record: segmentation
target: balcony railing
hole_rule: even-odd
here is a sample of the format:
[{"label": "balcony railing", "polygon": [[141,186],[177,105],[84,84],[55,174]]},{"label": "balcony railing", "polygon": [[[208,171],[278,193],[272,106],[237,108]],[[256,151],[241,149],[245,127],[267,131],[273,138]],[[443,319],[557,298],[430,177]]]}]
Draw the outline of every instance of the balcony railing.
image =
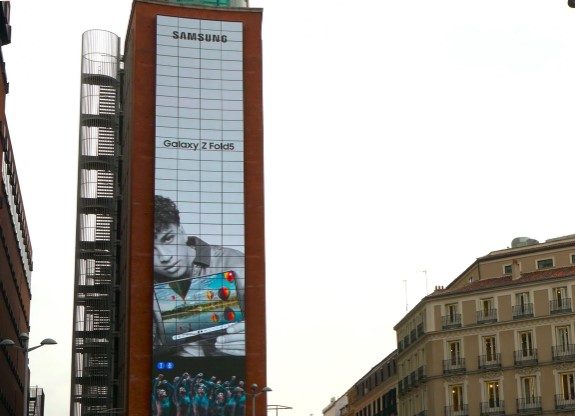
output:
[{"label": "balcony railing", "polygon": [[467,416],[469,415],[468,410],[468,405],[466,404],[461,404],[457,405],[445,406],[445,413],[444,411],[445,416]]},{"label": "balcony railing", "polygon": [[531,303],[527,303],[525,304],[512,306],[514,307],[512,309],[513,319],[519,319],[523,318],[532,317],[534,316],[533,311],[533,304]]},{"label": "balcony railing", "polygon": [[561,299],[556,299],[552,300],[549,302],[550,312],[551,314],[568,313],[572,312],[571,299],[572,298],[565,298]]},{"label": "balcony railing", "polygon": [[482,402],[480,407],[481,411],[481,416],[487,415],[491,416],[498,415],[505,415],[504,404],[504,400],[491,400],[487,402]]},{"label": "balcony railing", "polygon": [[478,362],[479,368],[484,370],[487,369],[493,369],[500,368],[501,366],[500,353],[494,353],[496,354],[480,355],[478,358]]},{"label": "balcony railing", "polygon": [[538,360],[537,355],[537,349],[530,348],[532,349],[525,349],[519,350],[514,352],[515,364],[516,366],[520,366],[537,364]]},{"label": "balcony railing", "polygon": [[451,359],[443,360],[443,370],[444,374],[464,373],[466,371],[465,364],[465,359],[463,358],[453,358]]},{"label": "balcony railing", "polygon": [[476,313],[477,324],[490,323],[497,322],[497,309],[490,309],[488,310],[478,310]]},{"label": "balcony railing", "polygon": [[562,345],[554,346],[552,348],[553,361],[571,361],[575,360],[575,344],[566,344]]},{"label": "balcony railing", "polygon": [[563,394],[559,395],[555,395],[555,406],[556,410],[570,410],[575,409],[575,394],[574,396],[572,392],[569,396]]},{"label": "balcony railing", "polygon": [[526,398],[517,398],[517,409],[518,413],[522,414],[539,413],[542,411],[541,402],[541,397],[530,397]]},{"label": "balcony railing", "polygon": [[446,329],[457,328],[461,327],[461,314],[454,314],[450,315],[442,316],[442,329]]}]

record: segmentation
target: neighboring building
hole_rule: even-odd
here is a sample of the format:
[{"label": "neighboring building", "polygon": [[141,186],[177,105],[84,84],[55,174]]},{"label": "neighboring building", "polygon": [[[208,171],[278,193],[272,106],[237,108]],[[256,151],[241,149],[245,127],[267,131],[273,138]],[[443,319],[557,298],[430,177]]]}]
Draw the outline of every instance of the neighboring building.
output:
[{"label": "neighboring building", "polygon": [[346,393],[336,400],[336,398],[332,397],[329,405],[325,407],[322,411],[323,416],[344,416],[348,408],[348,399]]},{"label": "neighboring building", "polygon": [[29,393],[28,416],[44,416],[44,412],[45,394],[43,388],[36,386],[32,386],[34,387],[30,387]]},{"label": "neighboring building", "polygon": [[547,240],[543,244],[528,238],[514,239],[511,248],[495,251],[479,258],[445,288],[439,287],[416,306],[396,325],[398,344],[398,372],[399,414],[403,416],[436,415],[456,416],[538,414],[552,415],[575,412],[575,346],[573,342],[575,323],[572,298],[575,287],[575,235]]},{"label": "neighboring building", "polygon": [[339,416],[393,416],[397,415],[396,391],[397,385],[397,367],[396,363],[397,351],[394,351],[383,359],[361,378],[347,391],[346,395],[348,404],[341,411]]},{"label": "neighboring building", "polygon": [[27,347],[27,343],[30,326],[31,277],[32,265],[32,252],[13,149],[5,113],[5,100],[9,85],[1,48],[11,42],[10,10],[10,1],[1,1],[0,6],[0,163],[1,167],[0,184],[0,340],[12,340],[16,346],[8,347],[0,347],[0,414],[8,416],[22,415],[26,408],[25,397],[27,388],[28,372],[23,350]]},{"label": "neighboring building", "polygon": [[[266,386],[262,75],[261,34],[262,9],[248,8],[245,0],[134,0],[122,57],[119,37],[102,30],[90,30],[83,35],[77,232],[72,357],[71,415],[126,414],[133,416],[155,414],[166,388],[158,388],[162,375],[170,381],[184,374],[214,376],[237,386],[238,380]],[[256,401],[259,413],[264,414],[266,401],[263,396]]]},{"label": "neighboring building", "polygon": [[393,416],[397,415],[396,389],[397,387],[397,351],[394,351],[385,358],[354,384],[354,385],[348,392],[349,410],[347,416]]}]

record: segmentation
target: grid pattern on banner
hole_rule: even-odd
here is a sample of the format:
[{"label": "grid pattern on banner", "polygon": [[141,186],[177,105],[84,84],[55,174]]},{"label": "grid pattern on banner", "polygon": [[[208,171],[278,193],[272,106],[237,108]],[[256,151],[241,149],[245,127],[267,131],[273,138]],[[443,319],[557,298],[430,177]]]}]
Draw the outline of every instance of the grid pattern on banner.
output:
[{"label": "grid pattern on banner", "polygon": [[228,22],[158,16],[157,26],[156,99],[156,126],[155,193],[172,199],[179,208],[182,225],[188,235],[198,236],[210,244],[224,246],[244,252],[244,164],[243,65],[242,22]]}]

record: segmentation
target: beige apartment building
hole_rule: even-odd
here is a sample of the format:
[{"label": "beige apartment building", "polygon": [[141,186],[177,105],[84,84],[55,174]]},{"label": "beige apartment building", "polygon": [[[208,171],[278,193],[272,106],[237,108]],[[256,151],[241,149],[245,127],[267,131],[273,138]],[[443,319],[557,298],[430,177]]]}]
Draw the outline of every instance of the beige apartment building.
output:
[{"label": "beige apartment building", "polygon": [[395,327],[398,341],[397,360],[397,373],[398,413],[402,416],[438,415],[453,416],[498,415],[558,415],[575,414],[575,317],[572,298],[575,287],[575,235],[547,240],[542,243],[526,238],[513,239],[511,248],[495,251],[479,258],[445,288],[440,287],[421,301]]}]

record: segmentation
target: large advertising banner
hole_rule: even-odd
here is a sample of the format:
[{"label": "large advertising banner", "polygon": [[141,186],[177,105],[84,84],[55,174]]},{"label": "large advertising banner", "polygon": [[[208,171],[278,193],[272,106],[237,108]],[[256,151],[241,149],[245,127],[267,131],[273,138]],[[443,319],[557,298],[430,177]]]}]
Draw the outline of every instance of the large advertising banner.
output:
[{"label": "large advertising banner", "polygon": [[244,197],[243,40],[242,23],[161,16],[157,16],[155,185],[153,326],[154,330],[152,392],[152,414],[160,416],[209,416],[243,416],[245,409],[245,345],[244,290],[246,282],[244,259]]}]

